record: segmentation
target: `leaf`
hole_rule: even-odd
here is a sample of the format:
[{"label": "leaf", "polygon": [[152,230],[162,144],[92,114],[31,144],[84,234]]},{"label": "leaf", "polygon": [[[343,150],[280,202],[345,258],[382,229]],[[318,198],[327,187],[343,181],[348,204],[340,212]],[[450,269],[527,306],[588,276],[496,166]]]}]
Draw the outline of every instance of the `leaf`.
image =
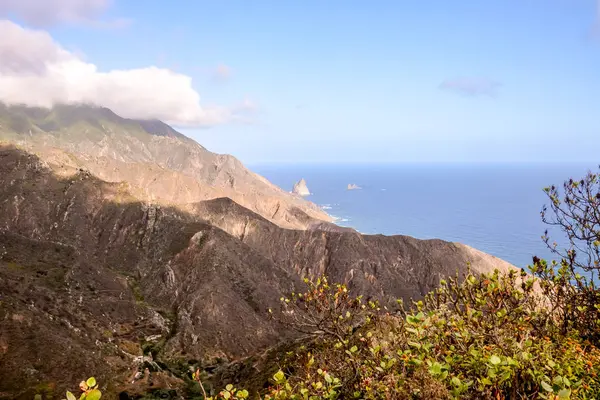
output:
[{"label": "leaf", "polygon": [[544,381],[542,381],[541,384],[542,388],[546,391],[549,392],[553,392],[553,387],[551,385]]},{"label": "leaf", "polygon": [[351,353],[354,353],[358,351],[358,350],[357,346],[352,346],[350,350]]},{"label": "leaf", "polygon": [[481,383],[484,385],[490,385],[492,384],[491,380],[485,377],[481,378]]},{"label": "leaf", "polygon": [[436,362],[434,362],[429,369],[429,371],[433,376],[440,374],[442,371],[442,366],[440,363]]},{"label": "leaf", "polygon": [[76,400],[76,397],[69,391],[67,391],[66,394],[67,400]]},{"label": "leaf", "polygon": [[558,393],[558,398],[562,400],[570,399],[571,394],[571,390],[566,388],[561,390]]},{"label": "leaf", "polygon": [[492,365],[499,365],[501,362],[501,358],[496,355],[492,355],[489,360]]},{"label": "leaf", "polygon": [[231,395],[230,392],[222,392],[222,397],[225,399],[230,399]]},{"label": "leaf", "polygon": [[87,386],[91,388],[95,387],[97,383],[96,384],[96,379],[93,377],[89,377],[86,382]]},{"label": "leaf", "polygon": [[273,380],[274,378],[275,383],[279,384],[284,382],[285,380],[285,375],[283,371],[279,370],[278,372],[273,375]]},{"label": "leaf", "polygon": [[101,397],[101,393],[98,389],[94,389],[86,393],[86,397],[84,398],[87,400],[99,400]]},{"label": "leaf", "polygon": [[227,391],[231,391],[233,389],[233,385],[231,384],[227,384],[229,385],[225,385],[227,386],[225,387]]},{"label": "leaf", "polygon": [[563,385],[563,377],[559,375],[553,379],[553,385],[560,387]]}]

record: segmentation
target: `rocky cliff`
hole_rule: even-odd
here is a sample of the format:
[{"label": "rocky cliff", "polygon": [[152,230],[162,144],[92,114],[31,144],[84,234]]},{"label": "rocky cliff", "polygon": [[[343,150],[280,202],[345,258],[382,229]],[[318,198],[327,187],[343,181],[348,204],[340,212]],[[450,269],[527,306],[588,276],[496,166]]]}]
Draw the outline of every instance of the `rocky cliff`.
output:
[{"label": "rocky cliff", "polygon": [[[225,197],[189,204],[186,210],[137,199],[127,184],[105,182],[82,168],[74,174],[61,174],[37,156],[10,146],[0,148],[0,398],[31,399],[35,391],[57,392],[91,374],[110,386],[102,388],[108,393],[177,386],[180,375],[193,365],[210,369],[213,363],[252,354],[292,335],[269,319],[267,310],[278,302],[278,298],[296,287],[302,277],[326,274],[333,280],[347,282],[352,290],[384,299],[420,297],[438,283],[440,276],[464,272],[469,262],[476,271],[512,268],[509,264],[462,245],[436,240],[423,241],[403,236],[367,236],[324,223],[307,230],[284,229],[259,214]],[[135,375],[148,368],[150,375],[136,381]]]},{"label": "rocky cliff", "polygon": [[130,193],[140,200],[149,201],[169,206],[178,206],[204,200],[227,197],[283,227],[304,229],[319,221],[331,221],[328,215],[313,204],[284,191],[247,169],[233,156],[215,154],[160,121],[140,121],[121,118],[108,109],[82,105],[59,105],[51,109],[36,108],[21,106],[7,106],[0,103],[0,141],[11,143],[38,155],[58,174],[68,175],[81,168],[108,182],[128,182]]}]

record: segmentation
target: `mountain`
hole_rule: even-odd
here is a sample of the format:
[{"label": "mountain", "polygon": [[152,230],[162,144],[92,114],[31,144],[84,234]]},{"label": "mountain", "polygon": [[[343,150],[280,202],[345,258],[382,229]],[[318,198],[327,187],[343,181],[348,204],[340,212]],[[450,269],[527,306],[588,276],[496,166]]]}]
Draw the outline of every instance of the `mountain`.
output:
[{"label": "mountain", "polygon": [[[0,147],[0,398],[31,399],[36,390],[53,390],[57,392],[91,374],[110,386],[103,388],[107,393],[177,387],[182,374],[191,366],[207,367],[252,354],[293,336],[268,318],[267,310],[277,304],[280,296],[297,288],[302,278],[326,274],[334,281],[347,282],[352,290],[391,302],[398,298],[418,298],[437,285],[440,276],[465,272],[469,262],[475,271],[512,268],[509,264],[463,245],[436,240],[423,241],[403,236],[361,235],[351,230],[288,230],[225,197],[191,204],[189,211],[139,201],[127,191],[127,185],[102,181],[85,170],[66,177],[56,173],[40,157],[10,146]],[[134,374],[149,368],[150,378],[132,384]]]},{"label": "mountain", "polygon": [[127,121],[106,109],[83,106],[61,106],[48,110],[19,107],[0,107],[0,135],[7,144],[0,145],[0,399],[32,399],[37,392],[48,399],[92,374],[100,381],[106,397],[160,390],[181,392],[188,369],[199,367],[214,374],[231,372],[230,361],[257,354],[296,336],[269,318],[268,309],[277,306],[280,296],[299,289],[305,277],[313,278],[326,274],[331,280],[348,284],[351,291],[392,303],[398,298],[419,298],[437,285],[441,276],[466,273],[468,262],[474,272],[513,268],[510,264],[464,245],[436,240],[419,240],[404,236],[363,235],[327,222],[325,215],[312,204],[281,190],[244,168],[234,157],[213,154],[160,121]]},{"label": "mountain", "polygon": [[0,141],[11,143],[38,155],[60,174],[66,175],[83,168],[103,180],[111,182],[127,182],[129,190],[136,198],[166,205],[176,205],[181,207],[194,202],[222,197],[227,197],[283,227],[304,229],[323,221],[331,221],[330,217],[315,205],[282,190],[262,177],[248,170],[234,156],[214,154],[161,121],[143,121],[121,118],[109,109],[85,105],[58,105],[51,109],[4,105],[0,103]]}]

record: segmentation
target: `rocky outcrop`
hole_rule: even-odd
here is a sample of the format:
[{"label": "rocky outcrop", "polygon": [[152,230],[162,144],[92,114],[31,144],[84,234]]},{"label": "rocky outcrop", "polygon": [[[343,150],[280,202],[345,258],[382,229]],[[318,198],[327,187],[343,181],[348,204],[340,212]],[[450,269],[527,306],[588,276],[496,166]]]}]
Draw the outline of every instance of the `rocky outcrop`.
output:
[{"label": "rocky outcrop", "polygon": [[306,182],[303,177],[302,179],[295,184],[294,184],[292,192],[297,195],[300,196],[308,196],[311,194],[307,186]]},{"label": "rocky outcrop", "polygon": [[419,240],[404,236],[366,235],[322,223],[322,229],[286,230],[226,197],[190,204],[187,210],[139,201],[129,193],[126,185],[104,182],[83,169],[68,177],[58,175],[35,155],[7,147],[0,149],[0,398],[32,399],[33,390],[41,384],[57,392],[93,373],[101,382],[112,382],[104,391],[114,394],[124,387],[131,388],[136,373],[150,368],[150,381],[200,365],[205,367],[219,359],[233,359],[254,353],[292,335],[269,319],[267,309],[276,305],[280,296],[298,287],[302,278],[327,274],[332,281],[346,282],[352,291],[390,301],[420,297],[438,284],[440,276],[466,272],[468,262],[476,272],[512,268],[509,264],[465,246],[438,240]]},{"label": "rocky outcrop", "polygon": [[58,174],[66,176],[83,168],[106,182],[126,182],[130,194],[141,201],[149,201],[167,206],[182,207],[187,204],[222,197],[228,197],[282,227],[302,229],[318,221],[331,221],[330,217],[314,204],[284,191],[260,176],[248,170],[235,158],[229,155],[214,154],[161,121],[140,121],[121,118],[108,109],[88,106],[59,105],[50,110],[20,106],[6,106],[0,103],[0,141],[16,145],[38,155],[43,160]]},{"label": "rocky outcrop", "polygon": [[357,190],[362,189],[361,187],[356,184],[348,184],[347,186],[347,190]]}]

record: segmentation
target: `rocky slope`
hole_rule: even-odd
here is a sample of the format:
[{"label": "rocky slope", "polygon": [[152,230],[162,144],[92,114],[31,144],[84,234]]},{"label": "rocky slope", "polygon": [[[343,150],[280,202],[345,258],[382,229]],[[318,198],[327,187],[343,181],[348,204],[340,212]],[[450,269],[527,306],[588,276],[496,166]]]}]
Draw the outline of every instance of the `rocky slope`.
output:
[{"label": "rocky slope", "polygon": [[[151,387],[172,387],[180,381],[172,377],[192,366],[207,366],[220,359],[231,359],[252,354],[291,335],[268,318],[267,308],[275,306],[280,296],[296,288],[302,277],[326,273],[332,280],[347,282],[352,290],[387,300],[420,296],[437,284],[440,276],[464,272],[469,261],[475,270],[509,269],[509,264],[462,245],[435,240],[422,241],[402,236],[365,236],[348,229],[337,229],[326,223],[309,230],[288,230],[225,197],[189,204],[186,210],[137,200],[125,184],[104,182],[85,170],[64,177],[35,155],[6,145],[0,148],[0,398],[31,398],[35,392],[59,391],[93,373],[102,382],[110,382],[107,393],[142,390]],[[147,368],[151,375],[136,381],[133,376]]]},{"label": "rocky slope", "polygon": [[82,167],[101,179],[110,182],[127,182],[132,195],[140,199],[168,205],[179,205],[222,197],[228,197],[283,227],[303,229],[320,221],[330,221],[329,217],[315,205],[280,189],[262,177],[249,171],[234,156],[214,154],[161,121],[140,121],[121,118],[108,109],[89,106],[59,105],[50,110],[20,106],[7,106],[0,103],[0,141],[11,143],[39,155],[58,174],[67,175]]}]

